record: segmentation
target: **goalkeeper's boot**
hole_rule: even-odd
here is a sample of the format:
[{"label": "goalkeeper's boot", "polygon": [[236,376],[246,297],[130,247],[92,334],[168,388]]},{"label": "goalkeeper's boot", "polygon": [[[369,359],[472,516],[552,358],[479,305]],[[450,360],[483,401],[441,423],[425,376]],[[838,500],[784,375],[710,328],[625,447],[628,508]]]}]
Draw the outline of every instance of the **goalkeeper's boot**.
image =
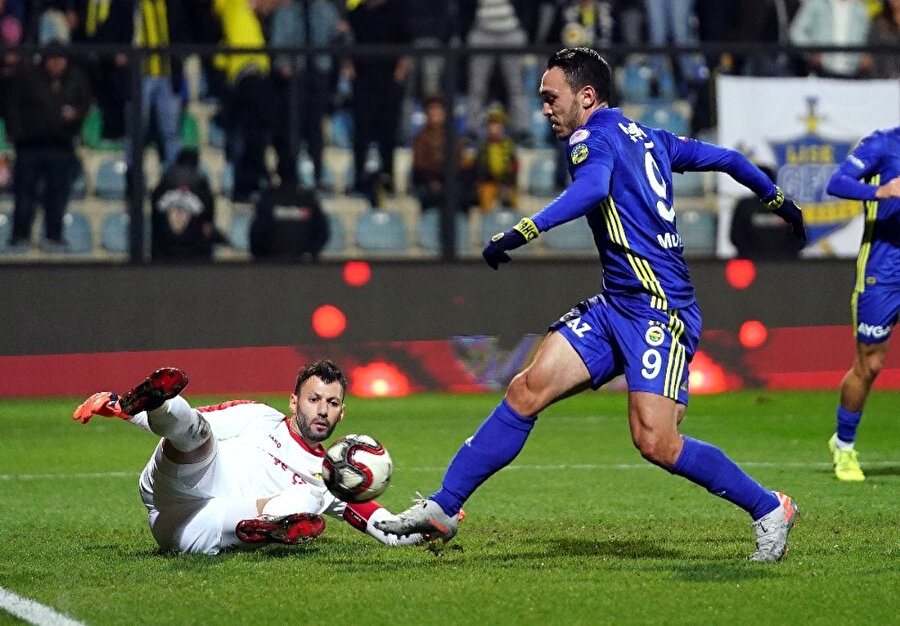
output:
[{"label": "goalkeeper's boot", "polygon": [[121,410],[126,414],[132,416],[144,411],[150,411],[160,407],[167,400],[178,395],[188,385],[188,375],[178,368],[166,367],[157,370],[136,386],[123,394],[120,398],[119,402]]},{"label": "goalkeeper's boot", "polygon": [[793,500],[788,496],[779,492],[775,492],[781,505],[752,524],[756,535],[757,550],[748,558],[752,561],[761,562],[773,562],[778,561],[788,552],[788,535],[796,520],[799,515],[799,509]]},{"label": "goalkeeper's boot", "polygon": [[865,480],[865,476],[858,462],[858,452],[854,449],[840,449],[837,445],[837,434],[833,434],[827,445],[832,455],[835,473],[838,480],[850,482],[861,482]]},{"label": "goalkeeper's boot", "polygon": [[383,532],[403,537],[416,533],[421,533],[429,540],[442,540],[446,543],[456,535],[460,515],[450,516],[433,500],[420,498],[413,506],[391,519],[386,519],[375,523],[375,527]]},{"label": "goalkeeper's boot", "polygon": [[321,516],[310,513],[295,513],[281,516],[268,515],[264,514],[238,522],[235,529],[236,535],[240,540],[246,543],[279,543],[292,545],[309,542],[317,537],[324,531],[325,523]]}]

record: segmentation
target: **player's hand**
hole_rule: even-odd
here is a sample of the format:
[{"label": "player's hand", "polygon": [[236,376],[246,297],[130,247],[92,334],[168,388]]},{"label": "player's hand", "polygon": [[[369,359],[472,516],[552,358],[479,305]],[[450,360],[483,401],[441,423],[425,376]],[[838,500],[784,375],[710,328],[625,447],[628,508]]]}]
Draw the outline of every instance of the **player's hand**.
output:
[{"label": "player's hand", "polygon": [[119,398],[118,394],[110,392],[98,392],[91,396],[75,409],[73,416],[73,420],[79,420],[85,425],[95,415],[100,415],[106,417],[116,417],[122,419],[130,419],[130,416],[122,412],[119,402]]},{"label": "player's hand", "polygon": [[775,214],[782,218],[785,222],[791,225],[794,236],[805,244],[807,240],[807,236],[800,207],[794,201],[789,198],[785,197],[781,189],[776,186],[776,196],[766,203],[767,207]]},{"label": "player's hand", "polygon": [[511,259],[507,252],[517,248],[537,237],[539,233],[538,229],[530,218],[523,218],[518,224],[509,230],[494,235],[484,248],[482,254],[489,266],[496,271],[501,263],[508,263]]}]

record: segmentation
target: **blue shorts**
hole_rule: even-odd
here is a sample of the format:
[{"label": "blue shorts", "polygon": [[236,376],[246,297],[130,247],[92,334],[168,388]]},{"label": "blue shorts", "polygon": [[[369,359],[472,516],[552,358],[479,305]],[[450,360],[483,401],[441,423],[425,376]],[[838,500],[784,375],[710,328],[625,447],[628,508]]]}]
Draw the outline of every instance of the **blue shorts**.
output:
[{"label": "blue shorts", "polygon": [[629,391],[644,391],[671,398],[684,405],[688,404],[688,382],[689,366],[697,347],[702,323],[699,308],[696,303],[682,309],[665,311],[652,308],[641,298],[606,297],[601,294],[580,303],[551,326],[549,330],[561,333],[580,355],[591,375],[593,389],[597,388],[624,372]]},{"label": "blue shorts", "polygon": [[857,341],[869,344],[880,343],[889,339],[893,325],[897,323],[900,310],[900,288],[893,286],[876,286],[867,286],[863,292],[854,291],[851,298],[851,306],[856,332]]}]

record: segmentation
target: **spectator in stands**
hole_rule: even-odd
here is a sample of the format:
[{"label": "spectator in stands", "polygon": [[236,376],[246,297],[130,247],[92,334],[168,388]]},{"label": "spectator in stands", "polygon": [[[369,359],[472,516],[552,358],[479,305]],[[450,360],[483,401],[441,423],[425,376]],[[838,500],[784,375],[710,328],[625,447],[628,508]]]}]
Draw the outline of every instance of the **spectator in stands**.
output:
[{"label": "spectator in stands", "polygon": [[[363,193],[375,204],[381,204],[382,191],[393,193],[394,154],[405,82],[409,66],[409,58],[402,57],[367,56],[356,56],[345,64],[344,71],[353,82],[353,94],[352,113],[354,125],[353,145],[355,177],[355,191]],[[351,0],[347,6],[351,8],[347,15],[354,42],[361,45],[378,44],[408,44],[403,0]],[[380,159],[380,170],[372,172],[366,171],[366,162],[369,145],[374,142],[377,146]]]},{"label": "spectator in stands", "polygon": [[[276,107],[273,143],[278,155],[278,173],[282,183],[297,181],[298,138],[304,140],[314,167],[316,187],[322,187],[323,121],[329,109],[332,87],[333,57],[326,54],[318,54],[311,57],[280,55],[274,58],[273,84]],[[299,0],[282,5],[274,11],[271,21],[270,46],[323,46],[345,43],[349,28],[331,0]],[[296,83],[296,111],[291,111],[291,84]],[[296,120],[297,127],[292,129],[291,116]],[[299,131],[299,137],[291,134]]]},{"label": "spectator in stands", "polygon": [[[86,67],[97,106],[102,116],[101,138],[117,141],[126,135],[125,118],[126,104],[129,98],[130,84],[127,55],[120,53],[113,55],[93,56],[88,60]],[[79,21],[82,26],[75,39],[92,44],[127,44],[132,42],[134,35],[134,22],[135,0],[87,0]]]},{"label": "spectator in stands", "polygon": [[[412,46],[418,49],[430,49],[439,50],[447,45],[450,41],[454,16],[449,2],[434,2],[434,0],[406,0],[406,12],[407,30]],[[444,60],[441,55],[414,57],[410,59],[409,75],[406,86],[403,121],[410,120],[414,101],[422,102],[428,95],[443,91],[443,83]]]},{"label": "spectator in stands", "polygon": [[[216,65],[224,72],[229,90],[226,105],[226,157],[234,166],[233,200],[237,202],[251,202],[254,195],[269,185],[269,175],[265,160],[265,151],[270,142],[272,102],[269,86],[270,58],[262,52],[244,52],[233,54],[221,54],[216,57]],[[213,9],[221,24],[223,37],[221,44],[228,47],[262,49],[266,44],[261,23],[246,0],[213,0]]]},{"label": "spectator in stands", "polygon": [[475,163],[475,171],[479,209],[484,213],[496,208],[498,204],[503,207],[518,208],[518,196],[517,179],[519,168],[515,142],[506,134],[507,117],[502,108],[494,107],[487,113],[486,135],[477,152]]},{"label": "spectator in stands", "polygon": [[[791,42],[796,46],[839,45],[855,46],[865,45],[870,27],[870,20],[863,0],[804,0],[792,23],[790,31]],[[811,72],[820,76],[840,78],[860,78],[865,76],[872,64],[871,56],[858,53],[823,53],[813,52],[807,55],[807,61]]]},{"label": "spectator in stands", "polygon": [[21,248],[28,247],[34,215],[34,206],[39,194],[45,217],[45,239],[41,247],[48,251],[63,252],[67,249],[62,236],[62,224],[77,166],[77,158],[74,151],[74,140],[79,134],[91,100],[87,79],[78,68],[70,65],[67,58],[57,53],[45,55],[39,62],[26,64],[20,78],[14,83],[9,110],[9,130],[14,142],[16,154],[14,173],[15,202],[11,243]]},{"label": "spectator in stands", "polygon": [[611,0],[559,0],[554,3],[552,21],[548,24],[546,37],[538,40],[570,47],[581,46],[599,48],[604,48],[613,45],[615,21],[615,2]]},{"label": "spectator in stands", "polygon": [[186,148],[178,154],[172,166],[167,169],[151,197],[152,215],[152,258],[156,261],[190,260],[195,261],[212,259],[213,244],[225,241],[214,225],[215,203],[208,181],[199,167],[199,157],[196,150]]},{"label": "spectator in stands", "polygon": [[[23,0],[0,0],[0,41],[3,47],[12,47],[22,43],[24,24],[25,8]],[[18,54],[4,53],[0,61],[0,118],[5,120],[7,116],[8,95],[11,90],[21,66],[21,58]]]},{"label": "spectator in stands", "polygon": [[[730,240],[736,248],[738,257],[748,259],[788,259],[797,257],[804,244],[792,235],[792,227],[776,215],[753,194],[738,199],[734,205],[730,229]],[[775,170],[761,164],[760,169],[769,176],[770,180],[776,182]]]},{"label": "spectator in stands", "polygon": [[[689,46],[697,43],[696,34],[692,26],[695,17],[694,8],[694,0],[644,0],[650,45],[662,47],[671,43],[677,46]],[[677,65],[682,82],[690,84],[706,82],[709,73],[701,56],[684,54],[679,56]],[[661,69],[664,64],[663,60],[657,57],[656,63]]]},{"label": "spectator in stands", "polygon": [[[460,0],[460,21],[464,40],[472,47],[515,47],[527,45],[534,30],[537,14],[537,3],[532,0]],[[492,71],[498,61],[506,87],[507,107],[511,114],[512,132],[517,141],[525,143],[530,140],[528,102],[524,87],[522,54],[497,55],[487,54],[474,54],[469,57],[468,78],[467,122],[470,133],[474,134],[482,127]]]},{"label": "spectator in stands", "polygon": [[873,61],[870,74],[872,78],[900,78],[900,53],[896,52],[900,49],[900,0],[883,0],[883,11],[874,21],[870,30],[867,43],[873,45],[892,45],[895,53],[885,52],[872,55]]},{"label": "spectator in stands", "polygon": [[[438,94],[432,94],[425,99],[426,123],[413,140],[412,151],[412,181],[415,195],[419,199],[421,210],[443,207],[446,198],[445,147],[447,110],[444,98]],[[468,157],[461,138],[459,138],[455,149],[457,160],[457,204],[459,212],[467,212],[469,207],[475,203],[472,192],[472,168],[471,157]]]},{"label": "spectator in stands", "polygon": [[308,189],[295,182],[289,182],[264,191],[256,204],[254,218],[250,232],[251,251],[255,259],[290,261],[309,263],[315,262],[330,237],[328,223],[315,190]]}]

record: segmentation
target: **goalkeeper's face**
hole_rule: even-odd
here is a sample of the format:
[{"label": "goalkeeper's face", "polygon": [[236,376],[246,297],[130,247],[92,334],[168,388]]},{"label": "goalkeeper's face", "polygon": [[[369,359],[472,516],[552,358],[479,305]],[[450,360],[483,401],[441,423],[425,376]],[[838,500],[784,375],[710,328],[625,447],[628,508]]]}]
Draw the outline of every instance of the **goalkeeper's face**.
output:
[{"label": "goalkeeper's face", "polygon": [[546,71],[542,78],[539,93],[543,101],[542,112],[551,124],[551,128],[558,139],[567,139],[582,123],[582,110],[580,94],[575,93],[567,81],[564,72],[558,67],[553,67]]},{"label": "goalkeeper's face", "polygon": [[317,376],[313,376],[302,383],[298,393],[290,397],[291,419],[291,429],[309,444],[313,445],[328,439],[337,425],[343,417],[344,412],[343,391],[339,382],[326,383]]}]

